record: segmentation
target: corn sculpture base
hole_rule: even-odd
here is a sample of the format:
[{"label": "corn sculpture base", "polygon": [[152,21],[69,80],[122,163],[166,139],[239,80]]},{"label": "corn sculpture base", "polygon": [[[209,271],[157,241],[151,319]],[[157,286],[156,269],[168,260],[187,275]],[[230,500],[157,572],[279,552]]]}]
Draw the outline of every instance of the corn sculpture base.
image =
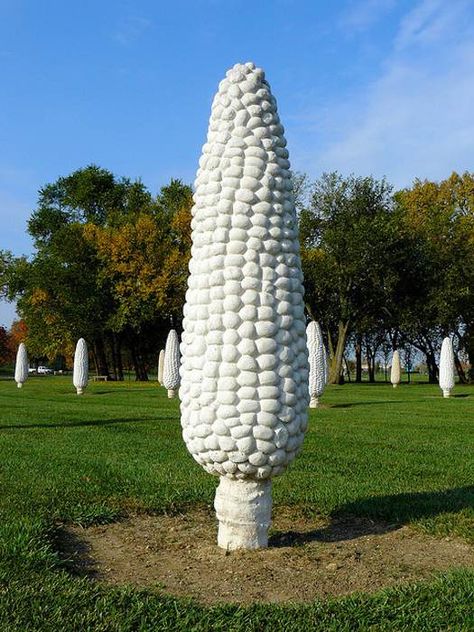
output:
[{"label": "corn sculpture base", "polygon": [[195,183],[190,270],[183,323],[180,399],[183,436],[191,456],[210,473],[221,477],[214,502],[219,523],[218,545],[227,549],[266,547],[271,516],[271,477],[281,474],[300,450],[307,425],[308,387],[308,355],[306,343],[302,277],[296,219],[286,144],[275,101],[262,70],[249,63],[235,65],[221,82],[213,102],[208,133]]}]

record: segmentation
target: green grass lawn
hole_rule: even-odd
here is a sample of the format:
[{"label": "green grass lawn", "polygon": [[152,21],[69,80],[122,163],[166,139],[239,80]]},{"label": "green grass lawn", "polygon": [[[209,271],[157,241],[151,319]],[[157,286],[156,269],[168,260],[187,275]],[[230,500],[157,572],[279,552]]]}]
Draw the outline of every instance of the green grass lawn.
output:
[{"label": "green grass lawn", "polygon": [[[87,524],[112,521],[129,512],[170,512],[198,503],[212,504],[217,481],[202,470],[187,453],[180,435],[178,400],[167,400],[165,390],[153,383],[91,384],[83,397],[77,397],[68,377],[34,377],[19,391],[13,381],[0,380],[0,630],[227,630],[325,630],[474,630],[474,570],[460,569],[435,579],[377,593],[290,607],[256,605],[251,607],[223,606],[208,609],[193,603],[132,588],[112,588],[71,575],[56,554],[53,545],[56,525],[61,522]],[[437,386],[417,383],[395,389],[384,384],[348,385],[328,388],[322,399],[325,408],[313,411],[303,451],[285,475],[274,480],[274,506],[297,504],[308,511],[330,516],[359,515],[410,525],[439,537],[457,535],[474,543],[474,388],[457,386],[451,399],[443,399]]]}]

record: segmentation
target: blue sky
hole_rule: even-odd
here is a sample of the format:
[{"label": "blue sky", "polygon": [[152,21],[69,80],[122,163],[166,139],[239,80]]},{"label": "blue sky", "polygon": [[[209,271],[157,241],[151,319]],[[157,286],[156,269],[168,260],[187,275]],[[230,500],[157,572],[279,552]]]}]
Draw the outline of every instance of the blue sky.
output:
[{"label": "blue sky", "polygon": [[[385,176],[397,187],[408,186],[415,177],[441,179],[456,171],[473,170],[474,142],[474,7],[472,0],[344,0],[339,2],[311,0],[179,0],[96,0],[68,1],[0,0],[0,247],[21,255],[31,253],[31,242],[25,232],[27,218],[34,208],[39,186],[92,162],[125,176],[140,178],[154,193],[173,176],[192,182],[206,131],[212,97],[227,68],[238,61],[253,61],[264,68],[276,97],[285,128],[293,167],[315,178],[325,171]],[[14,313],[13,307],[0,303],[0,323],[9,324]]]}]

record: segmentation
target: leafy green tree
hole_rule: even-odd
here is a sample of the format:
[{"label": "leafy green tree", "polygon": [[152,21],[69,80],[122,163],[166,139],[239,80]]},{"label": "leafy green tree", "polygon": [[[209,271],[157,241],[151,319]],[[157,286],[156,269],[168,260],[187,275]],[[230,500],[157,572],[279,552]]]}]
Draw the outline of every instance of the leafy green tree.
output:
[{"label": "leafy green tree", "polygon": [[[471,367],[468,378],[474,381],[474,174],[466,173],[460,175],[454,172],[450,177],[439,183],[415,180],[413,186],[397,193],[396,198],[398,210],[406,230],[414,241],[420,244],[419,250],[423,252],[425,263],[422,275],[423,281],[423,290],[412,303],[413,308],[409,319],[405,318],[404,328],[413,339],[413,343],[427,355],[427,363],[431,379],[435,378],[438,339],[453,333],[457,335],[460,347],[467,353]],[[460,379],[466,378],[458,356],[456,362]]]},{"label": "leafy green tree", "polygon": [[147,351],[139,351],[150,333],[158,345],[163,346],[169,327],[180,328],[188,273],[188,265],[191,243],[190,231],[192,196],[191,188],[180,181],[174,179],[169,186],[162,188],[152,212],[146,211],[137,216],[134,221],[117,225],[97,226],[89,223],[86,227],[86,233],[96,249],[101,261],[101,277],[110,283],[115,309],[109,316],[107,324],[119,339],[125,339],[132,349],[133,363],[140,365],[138,371],[143,380],[146,370],[141,361]]},{"label": "leafy green tree", "polygon": [[133,182],[126,178],[117,179],[112,173],[95,165],[90,165],[65,177],[61,177],[55,182],[40,188],[38,204],[28,223],[28,230],[38,248],[49,243],[65,225],[91,223],[97,225],[120,223],[131,220],[136,215],[152,205],[152,196],[140,181]]},{"label": "leafy green tree", "polygon": [[315,318],[323,322],[326,329],[331,357],[330,372],[330,383],[337,383],[342,373],[342,363],[348,335],[360,323],[378,318],[387,304],[387,299],[398,273],[392,257],[392,252],[398,238],[398,234],[391,195],[391,186],[384,180],[378,181],[371,177],[343,177],[337,173],[329,173],[322,176],[315,184],[309,207],[301,211],[300,222],[303,266],[308,311]]},{"label": "leafy green tree", "polygon": [[9,334],[5,327],[0,326],[0,364],[5,364],[12,361],[13,358]]},{"label": "leafy green tree", "polygon": [[28,231],[33,238],[36,252],[31,260],[19,259],[8,265],[8,294],[11,299],[17,296],[19,312],[28,324],[29,332],[28,342],[31,348],[52,357],[70,351],[79,336],[86,337],[91,345],[99,374],[109,374],[106,346],[109,334],[104,325],[115,306],[109,281],[101,275],[101,263],[95,247],[87,238],[84,231],[88,224],[99,226],[132,222],[143,209],[152,207],[152,197],[142,184],[125,179],[117,179],[109,171],[90,165],[43,187],[39,193],[38,204],[28,223]]}]

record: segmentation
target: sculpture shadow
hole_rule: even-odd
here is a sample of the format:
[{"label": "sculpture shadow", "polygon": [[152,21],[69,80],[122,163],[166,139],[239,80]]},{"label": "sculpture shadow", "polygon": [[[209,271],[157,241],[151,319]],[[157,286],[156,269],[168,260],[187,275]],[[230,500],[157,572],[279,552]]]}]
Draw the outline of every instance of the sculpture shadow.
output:
[{"label": "sculpture shadow", "polygon": [[[117,392],[118,391],[108,390],[94,390],[93,395],[96,396],[106,395],[110,394],[114,394],[114,396]],[[69,393],[66,395],[70,396],[71,394]]]},{"label": "sculpture shadow", "polygon": [[101,575],[98,570],[96,562],[91,554],[91,547],[86,541],[76,536],[75,534],[63,527],[57,527],[52,538],[52,543],[58,555],[61,564],[71,575],[96,579],[101,579]]},{"label": "sculpture shadow", "polygon": [[403,400],[402,401],[398,400],[384,400],[380,401],[371,401],[361,402],[345,403],[333,404],[329,407],[335,409],[341,408],[345,409],[360,406],[380,405],[391,404],[400,404],[407,403],[407,401]]},{"label": "sculpture shadow", "polygon": [[159,420],[156,416],[143,418],[136,418],[132,417],[128,418],[101,419],[95,420],[78,421],[54,423],[19,424],[5,425],[0,425],[0,430],[5,429],[24,429],[22,430],[37,428],[59,428],[97,426],[103,426],[124,423],[141,423],[151,421],[175,421],[175,417],[171,415],[167,416],[160,415]]},{"label": "sculpture shadow", "polygon": [[341,506],[331,514],[329,525],[307,531],[282,531],[273,533],[269,539],[269,546],[277,547],[298,546],[313,542],[337,542],[351,540],[370,535],[379,535],[400,529],[404,525],[412,521],[423,518],[431,518],[444,513],[455,513],[467,508],[474,509],[474,485],[442,491],[420,492],[371,497],[354,501]]}]

